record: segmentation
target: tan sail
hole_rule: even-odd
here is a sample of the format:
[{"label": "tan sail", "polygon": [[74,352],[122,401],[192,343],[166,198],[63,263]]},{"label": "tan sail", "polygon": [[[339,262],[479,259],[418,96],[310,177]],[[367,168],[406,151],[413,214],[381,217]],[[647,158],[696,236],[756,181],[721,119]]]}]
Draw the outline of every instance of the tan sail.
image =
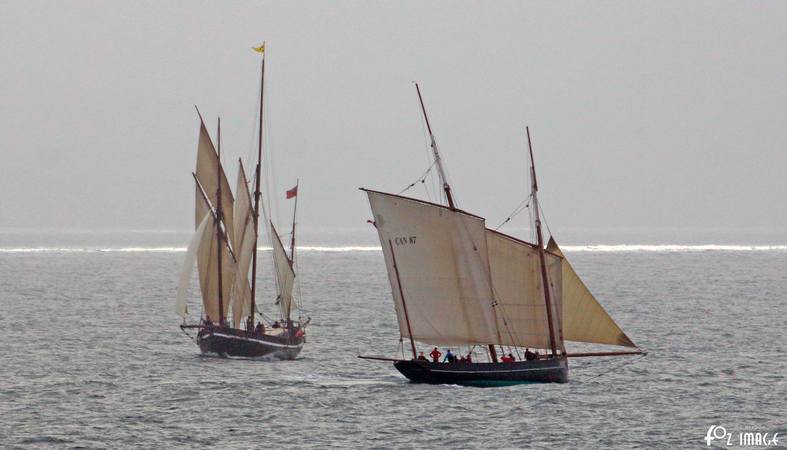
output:
[{"label": "tan sail", "polygon": [[[453,345],[498,343],[498,334],[489,278],[484,219],[460,211],[413,199],[367,190],[368,195],[382,246],[392,290],[401,336],[410,336],[404,311],[406,307],[413,339],[437,345]],[[395,256],[399,281],[393,263]],[[400,281],[404,296],[399,292]]]},{"label": "tan sail", "polygon": [[277,302],[281,310],[282,317],[289,318],[291,313],[293,296],[292,295],[295,277],[296,276],[292,266],[292,263],[288,257],[273,223],[271,221],[270,225],[271,239],[273,250],[273,257],[279,291]]},{"label": "tan sail", "polygon": [[234,223],[235,229],[234,233],[236,246],[234,248],[237,261],[237,272],[232,295],[232,310],[233,326],[237,328],[243,319],[251,314],[251,291],[248,274],[254,249],[255,238],[254,223],[251,201],[248,189],[248,185],[243,166],[241,162],[238,171],[236,191],[237,198],[234,209]]},{"label": "tan sail", "polygon": [[[223,219],[231,244],[235,247],[233,207],[234,201],[231,189],[220,163],[216,151],[205,126],[201,123],[199,135],[196,175],[211,203],[214,207],[218,204],[216,196],[219,184],[219,175],[220,171],[221,184]],[[195,226],[205,215],[199,215],[201,198],[197,196],[196,207]]]},{"label": "tan sail", "polygon": [[[203,301],[203,314],[213,322],[219,322],[219,302],[218,247],[217,229],[218,225],[215,221],[215,217],[211,215],[212,221],[204,232],[197,253],[197,264]],[[222,255],[222,316],[226,317],[231,299],[231,295],[236,269],[236,265],[223,238],[221,247]],[[197,203],[199,211],[209,211],[204,200],[198,191],[198,200],[202,198],[202,203]]]},{"label": "tan sail", "polygon": [[565,258],[554,239],[550,238],[547,250],[564,258],[562,263],[563,319],[563,334],[565,339],[570,341],[637,347],[613,320],[591,293]]},{"label": "tan sail", "polygon": [[[536,246],[492,230],[486,229],[486,236],[494,297],[496,301],[498,325],[501,334],[498,344],[546,349],[550,347],[549,332],[538,250]],[[561,258],[547,253],[546,258],[548,270],[548,277],[553,287],[551,292],[553,304],[560,305],[561,293]],[[555,331],[560,328],[560,315],[559,308],[556,317]]]}]

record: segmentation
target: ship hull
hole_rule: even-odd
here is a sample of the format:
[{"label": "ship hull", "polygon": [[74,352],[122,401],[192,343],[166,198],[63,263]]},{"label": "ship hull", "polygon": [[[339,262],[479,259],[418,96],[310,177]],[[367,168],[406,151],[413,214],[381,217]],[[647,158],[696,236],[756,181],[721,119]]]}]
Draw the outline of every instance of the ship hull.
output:
[{"label": "ship hull", "polygon": [[225,357],[252,358],[265,358],[291,360],[296,358],[304,345],[305,340],[303,336],[294,336],[290,338],[263,334],[248,336],[242,330],[222,329],[202,330],[197,337],[197,343],[203,354],[213,354]]},{"label": "ship hull", "polygon": [[507,363],[467,363],[463,362],[447,363],[435,363],[427,361],[396,361],[393,366],[412,382],[435,384],[452,384],[483,387],[502,386],[525,383],[568,383],[568,366],[566,358],[551,358],[528,361],[519,361]]}]

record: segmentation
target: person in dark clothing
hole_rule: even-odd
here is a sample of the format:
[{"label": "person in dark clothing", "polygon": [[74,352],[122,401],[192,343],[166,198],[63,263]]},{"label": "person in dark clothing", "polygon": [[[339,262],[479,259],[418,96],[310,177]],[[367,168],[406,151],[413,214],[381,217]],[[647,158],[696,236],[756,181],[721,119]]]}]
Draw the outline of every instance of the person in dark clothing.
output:
[{"label": "person in dark clothing", "polygon": [[434,347],[433,351],[430,354],[431,359],[432,357],[432,361],[436,363],[439,362],[439,359],[442,354],[438,349],[437,347]]},{"label": "person in dark clothing", "polygon": [[468,363],[469,364],[473,362],[472,359],[472,354],[470,353],[468,353],[465,360],[467,364]]},{"label": "person in dark clothing", "polygon": [[417,360],[421,361],[425,361],[427,360],[422,351],[418,354]]},{"label": "person in dark clothing", "polygon": [[536,354],[530,351],[529,348],[527,348],[525,354],[525,359],[529,361],[537,359],[536,358]]}]

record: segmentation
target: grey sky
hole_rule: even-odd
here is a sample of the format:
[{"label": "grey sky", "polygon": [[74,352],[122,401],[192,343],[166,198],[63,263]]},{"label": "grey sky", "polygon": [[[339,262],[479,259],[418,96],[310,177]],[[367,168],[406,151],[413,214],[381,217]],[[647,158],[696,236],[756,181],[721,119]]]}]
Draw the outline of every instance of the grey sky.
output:
[{"label": "grey sky", "polygon": [[783,2],[277,2],[2,2],[0,19],[0,153],[0,227],[182,229],[193,226],[193,171],[198,122],[193,106],[198,105],[214,131],[216,115],[222,115],[225,156],[234,185],[235,158],[250,155],[258,84],[258,59],[249,46],[268,40],[268,98],[271,145],[276,166],[277,196],[301,177],[301,224],[305,227],[361,226],[370,215],[359,185],[397,192],[427,169],[426,144],[412,80],[418,80],[461,207],[484,216],[495,226],[527,195],[524,125],[532,127],[543,207],[551,224],[563,227],[787,227],[787,4]]}]

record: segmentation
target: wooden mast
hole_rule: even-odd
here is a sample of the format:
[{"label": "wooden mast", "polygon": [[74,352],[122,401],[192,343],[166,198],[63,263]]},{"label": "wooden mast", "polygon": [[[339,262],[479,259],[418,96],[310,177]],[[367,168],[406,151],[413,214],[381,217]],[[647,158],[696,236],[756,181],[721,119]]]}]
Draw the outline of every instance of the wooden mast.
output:
[{"label": "wooden mast", "polygon": [[526,127],[531,164],[532,194],[535,213],[535,223],[537,234],[537,239],[542,281],[545,300],[551,350],[553,356],[557,356],[557,346],[555,336],[552,311],[552,305],[546,264],[545,259],[545,252],[542,232],[537,194],[538,189],[537,185],[531,140],[529,131],[529,127]]},{"label": "wooden mast", "polygon": [[[263,53],[261,65],[260,100],[259,121],[258,156],[258,161],[255,170],[254,212],[254,229],[255,233],[254,242],[254,249],[252,261],[251,300],[251,308],[249,324],[249,329],[254,329],[254,319],[256,311],[256,282],[258,243],[260,202],[261,192],[260,188],[262,148],[263,138],[263,120],[264,78],[265,58]],[[265,45],[264,41],[262,47],[264,52]]]},{"label": "wooden mast", "polygon": [[291,243],[291,253],[289,262],[291,267],[292,267],[294,263],[295,247],[296,225],[296,219],[298,199],[299,178],[296,182],[295,193],[296,191],[292,222]]},{"label": "wooden mast", "polygon": [[222,262],[223,245],[222,241],[221,224],[222,220],[221,191],[222,180],[221,175],[221,161],[220,157],[221,151],[221,140],[220,117],[218,118],[217,133],[217,185],[216,220],[218,273],[218,292],[219,314],[219,324],[223,325],[224,321],[223,310],[223,297]]},{"label": "wooden mast", "polygon": [[448,205],[451,209],[455,209],[455,206],[450,186],[447,181],[435,138],[433,134],[424,104],[418,83],[415,84],[420,104],[424,117],[430,137],[433,154],[442,186],[445,192],[448,203]]},{"label": "wooden mast", "polygon": [[417,354],[412,333],[408,312],[406,305],[397,264],[396,261],[394,251],[391,240],[389,240],[389,245],[397,282],[401,299],[407,327],[410,340],[411,347],[414,361],[417,357]]}]

